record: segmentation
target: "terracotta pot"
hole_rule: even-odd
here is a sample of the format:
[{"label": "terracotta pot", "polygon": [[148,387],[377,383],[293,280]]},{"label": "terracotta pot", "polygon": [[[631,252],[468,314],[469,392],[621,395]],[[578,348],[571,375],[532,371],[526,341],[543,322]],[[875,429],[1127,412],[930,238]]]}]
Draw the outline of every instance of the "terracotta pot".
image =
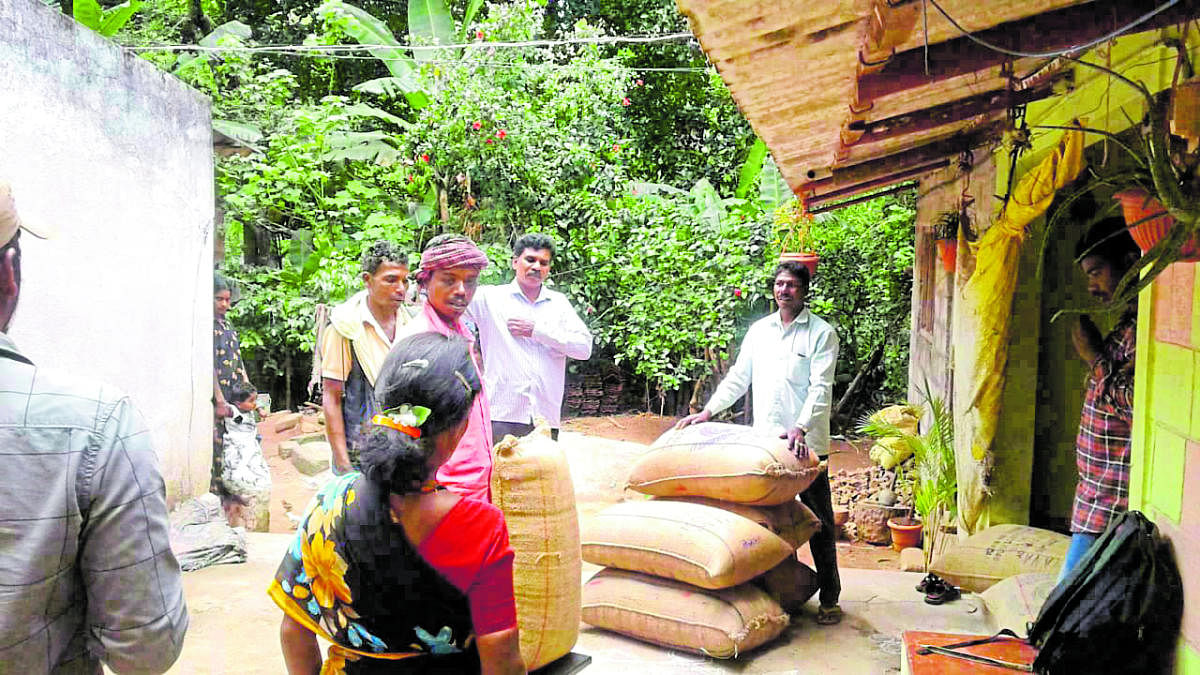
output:
[{"label": "terracotta pot", "polygon": [[938,254],[946,271],[951,274],[955,273],[956,265],[957,240],[950,239],[946,240],[938,239],[936,243]]},{"label": "terracotta pot", "polygon": [[811,278],[816,274],[819,257],[816,253],[808,252],[787,252],[780,254],[779,262],[794,261],[799,262],[805,265],[808,269]]},{"label": "terracotta pot", "polygon": [[833,510],[833,521],[836,528],[841,528],[849,521],[850,513],[850,509],[838,507],[835,506]]},{"label": "terracotta pot", "polygon": [[[1177,221],[1157,199],[1142,188],[1133,188],[1112,195],[1121,203],[1124,218],[1129,228],[1129,232],[1144,254],[1168,234]],[[1182,261],[1193,262],[1200,261],[1200,244],[1194,238],[1182,247]]]},{"label": "terracotta pot", "polygon": [[[889,518],[887,524],[891,532],[893,549],[899,551],[911,547],[919,547],[921,542],[923,525],[919,520],[904,518],[906,519]],[[899,522],[902,520],[907,520],[916,524],[906,524]]]}]

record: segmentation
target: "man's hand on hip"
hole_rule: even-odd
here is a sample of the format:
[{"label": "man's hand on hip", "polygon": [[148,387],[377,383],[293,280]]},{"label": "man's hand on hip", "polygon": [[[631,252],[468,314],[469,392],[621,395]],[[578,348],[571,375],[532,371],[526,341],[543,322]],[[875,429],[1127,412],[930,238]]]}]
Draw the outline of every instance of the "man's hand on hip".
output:
[{"label": "man's hand on hip", "polygon": [[526,319],[516,318],[510,318],[507,322],[507,326],[511,334],[515,337],[532,337],[534,326],[534,322]]},{"label": "man's hand on hip", "polygon": [[675,425],[674,429],[681,429],[688,426],[709,421],[711,418],[711,413],[707,410],[702,410],[701,412],[689,415],[683,418]]}]

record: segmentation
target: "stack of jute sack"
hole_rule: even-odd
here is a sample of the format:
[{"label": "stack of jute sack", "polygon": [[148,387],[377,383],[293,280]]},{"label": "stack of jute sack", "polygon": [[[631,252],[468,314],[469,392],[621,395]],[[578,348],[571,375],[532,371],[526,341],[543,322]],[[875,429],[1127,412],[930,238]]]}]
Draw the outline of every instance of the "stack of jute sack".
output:
[{"label": "stack of jute sack", "polygon": [[582,617],[586,623],[653,643],[721,658],[733,658],[778,636],[790,621],[786,610],[797,611],[816,589],[815,573],[795,559],[795,551],[821,526],[813,513],[795,499],[821,471],[815,456],[802,461],[787,450],[785,441],[739,425],[706,423],[666,432],[632,468],[627,487],[655,498],[622,502],[599,513],[586,524],[581,541],[583,560],[607,567],[591,579],[583,588]]},{"label": "stack of jute sack", "polygon": [[507,436],[494,447],[491,483],[492,501],[504,513],[514,554],[513,578],[522,656],[528,670],[539,668],[569,653],[577,640],[580,620],[580,537],[574,490],[565,455],[546,427],[540,426],[529,435],[521,438]]}]

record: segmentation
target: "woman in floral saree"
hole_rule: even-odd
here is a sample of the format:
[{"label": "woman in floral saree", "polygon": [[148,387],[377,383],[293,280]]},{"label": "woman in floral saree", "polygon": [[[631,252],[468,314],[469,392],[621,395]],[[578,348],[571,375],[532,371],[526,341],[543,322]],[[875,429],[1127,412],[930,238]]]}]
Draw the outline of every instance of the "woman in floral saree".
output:
[{"label": "woman in floral saree", "polygon": [[[497,507],[445,491],[432,479],[440,465],[450,457],[465,430],[469,411],[481,385],[464,340],[425,332],[402,340],[392,349],[379,374],[375,393],[384,412],[374,417],[361,456],[363,470],[335,478],[315,496],[268,592],[285,614],[281,628],[281,643],[289,674],[462,673],[508,674],[525,672],[520,656],[512,581],[512,554],[503,517]],[[317,640],[318,635],[333,644],[323,664]]]}]

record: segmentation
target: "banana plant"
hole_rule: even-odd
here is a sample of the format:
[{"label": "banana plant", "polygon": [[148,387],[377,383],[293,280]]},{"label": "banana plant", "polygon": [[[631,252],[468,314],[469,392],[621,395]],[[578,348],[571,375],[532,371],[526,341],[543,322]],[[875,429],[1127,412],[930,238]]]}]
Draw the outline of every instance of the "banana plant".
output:
[{"label": "banana plant", "polygon": [[107,10],[102,9],[97,0],[73,0],[72,11],[73,18],[78,22],[105,37],[112,37],[127,23],[143,4],[138,0],[129,0]]},{"label": "banana plant", "polygon": [[339,0],[328,0],[316,10],[317,14],[327,22],[338,26],[351,38],[364,45],[370,45],[368,52],[383,62],[392,76],[369,81],[356,86],[355,90],[370,91],[361,87],[369,84],[381,91],[401,93],[412,107],[419,110],[429,105],[431,100],[419,77],[417,64],[396,39],[385,23],[360,8]]}]

